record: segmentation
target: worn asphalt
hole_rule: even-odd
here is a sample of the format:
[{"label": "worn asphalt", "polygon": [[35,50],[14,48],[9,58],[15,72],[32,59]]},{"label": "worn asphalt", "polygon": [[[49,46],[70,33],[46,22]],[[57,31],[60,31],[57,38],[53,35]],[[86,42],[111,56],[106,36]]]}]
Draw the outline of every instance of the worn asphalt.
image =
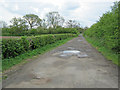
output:
[{"label": "worn asphalt", "polygon": [[[8,78],[5,80],[3,80],[3,88],[118,88],[118,67],[110,61],[104,58],[105,57],[94,48],[81,36],[80,36],[69,41],[65,44],[56,48],[57,49],[52,50],[48,52],[43,55],[41,55],[36,59],[29,62],[20,67],[19,68],[18,70],[14,71],[14,73],[9,72],[8,74]],[[61,52],[66,50],[76,50],[80,51],[80,54],[79,55],[71,54],[67,55],[69,54],[63,55],[65,54]],[[80,56],[81,54],[85,54],[85,56]]]}]

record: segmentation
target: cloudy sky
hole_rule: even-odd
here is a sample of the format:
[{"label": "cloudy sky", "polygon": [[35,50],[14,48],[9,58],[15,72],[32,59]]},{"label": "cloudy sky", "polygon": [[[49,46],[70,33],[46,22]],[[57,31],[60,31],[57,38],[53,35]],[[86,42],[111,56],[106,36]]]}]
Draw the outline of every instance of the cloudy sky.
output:
[{"label": "cloudy sky", "polygon": [[53,11],[58,11],[61,15],[62,16],[67,20],[72,19],[70,20],[75,20],[80,22],[81,26],[85,27],[86,26],[90,26],[97,21],[98,21],[100,16],[102,16],[102,14],[110,10],[110,6],[113,5],[113,2],[118,1],[120,0],[0,0],[0,20],[6,21],[8,24],[11,19],[11,18],[16,17],[21,17],[25,15],[26,14],[30,14],[30,13],[38,15],[40,18],[44,18],[46,14],[47,13]]}]

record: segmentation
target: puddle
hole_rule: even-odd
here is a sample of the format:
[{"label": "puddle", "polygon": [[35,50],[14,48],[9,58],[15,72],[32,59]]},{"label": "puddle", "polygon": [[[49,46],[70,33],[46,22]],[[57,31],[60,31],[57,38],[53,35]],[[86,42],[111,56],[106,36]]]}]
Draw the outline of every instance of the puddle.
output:
[{"label": "puddle", "polygon": [[60,57],[64,57],[77,56],[79,58],[85,58],[89,56],[87,54],[77,50],[64,50],[66,51],[62,51],[61,54],[59,54]]},{"label": "puddle", "polygon": [[59,56],[61,57],[65,57],[76,56],[81,53],[79,52],[81,51],[75,50],[65,50],[64,52],[63,50]]},{"label": "puddle", "polygon": [[62,58],[68,58],[72,56],[77,56],[79,58],[84,58],[89,56],[85,53],[78,50],[74,50],[76,49],[73,47],[67,47],[67,50],[61,51],[59,51],[53,54],[55,56]]},{"label": "puddle", "polygon": [[71,55],[62,54],[58,56],[64,57],[69,56]]},{"label": "puddle", "polygon": [[77,50],[67,50],[62,52],[64,53],[62,54],[79,54],[81,52]]}]

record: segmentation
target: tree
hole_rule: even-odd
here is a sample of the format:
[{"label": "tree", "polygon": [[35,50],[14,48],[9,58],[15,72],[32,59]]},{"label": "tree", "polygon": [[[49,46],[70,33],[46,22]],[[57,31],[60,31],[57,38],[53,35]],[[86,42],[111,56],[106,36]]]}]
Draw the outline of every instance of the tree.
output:
[{"label": "tree", "polygon": [[66,26],[69,28],[80,28],[80,23],[74,20],[69,20],[66,22]]},{"label": "tree", "polygon": [[93,38],[93,41],[97,41],[97,43],[98,43],[100,47],[104,47],[109,50],[115,52],[116,54],[119,53],[120,49],[120,45],[118,44],[119,40],[119,36],[118,38],[119,32],[119,28],[120,30],[119,25],[120,25],[119,22],[119,17],[118,13],[119,9],[117,5],[117,3],[114,3],[113,7],[112,5],[111,11],[107,12],[102,15],[102,17],[100,17],[99,22],[98,22],[94,24],[89,28],[85,31],[84,35],[87,35],[88,38],[92,40]]},{"label": "tree", "polygon": [[12,18],[10,22],[12,23],[11,27],[14,26],[18,26],[19,24],[18,25],[19,22],[17,18],[15,17],[13,18]]},{"label": "tree", "polygon": [[4,21],[0,21],[0,28],[6,28],[7,27],[7,23]]},{"label": "tree", "polygon": [[42,21],[37,15],[33,14],[27,14],[24,16],[23,17],[29,25],[31,29],[35,26],[41,26],[41,21]]},{"label": "tree", "polygon": [[85,25],[84,30],[87,30],[89,28],[86,26]]},{"label": "tree", "polygon": [[14,19],[13,17],[11,21],[10,21],[12,24],[10,27],[22,28],[24,30],[28,29],[28,25],[27,27],[26,22],[24,19],[20,18],[18,18],[14,17]]},{"label": "tree", "polygon": [[47,28],[47,21],[44,19],[43,18],[41,25],[41,27],[46,28]]},{"label": "tree", "polygon": [[64,21],[65,21],[63,17],[62,18],[58,12],[48,12],[50,13],[46,14],[47,19],[47,23],[48,27],[56,28],[58,26],[63,26]]},{"label": "tree", "polygon": [[118,12],[118,7],[120,3],[120,2],[116,2],[118,1],[114,2],[114,4],[115,5],[111,6],[112,11],[115,12],[117,10]]}]

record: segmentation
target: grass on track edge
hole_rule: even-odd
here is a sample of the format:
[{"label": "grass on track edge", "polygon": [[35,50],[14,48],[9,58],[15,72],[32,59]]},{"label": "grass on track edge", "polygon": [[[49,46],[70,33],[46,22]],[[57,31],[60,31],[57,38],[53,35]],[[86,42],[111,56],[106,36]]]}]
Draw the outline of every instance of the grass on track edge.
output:
[{"label": "grass on track edge", "polygon": [[118,57],[119,55],[110,50],[103,46],[101,46],[99,45],[99,41],[94,40],[86,36],[84,36],[87,42],[89,43],[95,48],[108,60],[110,60],[115,64],[119,66],[120,66],[118,61]]}]

